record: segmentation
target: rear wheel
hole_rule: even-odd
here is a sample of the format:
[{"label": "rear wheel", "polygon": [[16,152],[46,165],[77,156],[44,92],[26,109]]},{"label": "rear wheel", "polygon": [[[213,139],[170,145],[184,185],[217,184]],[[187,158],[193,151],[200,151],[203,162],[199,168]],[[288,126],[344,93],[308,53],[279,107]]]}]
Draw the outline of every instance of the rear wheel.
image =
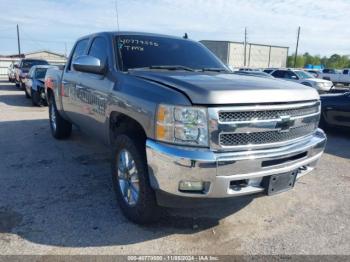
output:
[{"label": "rear wheel", "polygon": [[115,139],[112,161],[112,180],[118,203],[124,215],[133,222],[140,224],[145,224],[157,221],[160,216],[160,208],[157,204],[154,191],[151,187],[149,182],[147,162],[144,148],[142,148],[142,143],[138,143],[136,139],[132,139],[128,136],[124,135],[120,135]]},{"label": "rear wheel", "polygon": [[41,104],[41,100],[40,93],[35,90],[31,89],[31,96],[32,104],[35,106],[41,106],[42,102]]},{"label": "rear wheel", "polygon": [[71,134],[72,128],[72,124],[63,118],[61,116],[58,111],[56,107],[55,101],[52,95],[51,95],[50,99],[49,108],[49,116],[51,132],[53,136],[57,139],[61,139],[68,138]]}]

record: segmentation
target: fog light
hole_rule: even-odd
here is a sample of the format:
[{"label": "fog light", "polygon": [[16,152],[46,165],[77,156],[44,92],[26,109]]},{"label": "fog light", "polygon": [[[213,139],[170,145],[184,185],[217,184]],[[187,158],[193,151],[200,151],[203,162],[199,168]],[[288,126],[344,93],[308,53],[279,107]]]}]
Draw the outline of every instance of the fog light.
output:
[{"label": "fog light", "polygon": [[200,181],[180,181],[179,186],[179,190],[182,191],[191,191],[202,192],[204,189],[204,183]]}]

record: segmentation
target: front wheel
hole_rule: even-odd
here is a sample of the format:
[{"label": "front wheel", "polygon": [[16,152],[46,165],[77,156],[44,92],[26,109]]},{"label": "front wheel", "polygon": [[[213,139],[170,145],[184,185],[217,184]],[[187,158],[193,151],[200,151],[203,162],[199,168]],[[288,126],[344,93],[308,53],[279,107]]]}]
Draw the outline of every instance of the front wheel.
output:
[{"label": "front wheel", "polygon": [[28,92],[27,91],[26,87],[24,87],[25,96],[26,98],[30,98],[30,96]]},{"label": "front wheel", "polygon": [[49,106],[49,116],[51,132],[53,136],[57,139],[61,139],[68,138],[71,134],[72,128],[72,124],[63,118],[62,118],[57,109],[56,106],[54,98],[51,95]]},{"label": "front wheel", "polygon": [[32,105],[35,106],[41,106],[42,102],[41,104],[41,100],[40,93],[38,91],[31,89],[31,93]]},{"label": "front wheel", "polygon": [[144,147],[143,149],[141,143],[137,143],[136,141],[125,135],[121,135],[116,138],[112,158],[112,180],[118,203],[124,215],[133,222],[140,224],[145,224],[154,222],[158,220],[160,216],[160,208],[157,204],[155,194],[149,183],[148,170]]}]

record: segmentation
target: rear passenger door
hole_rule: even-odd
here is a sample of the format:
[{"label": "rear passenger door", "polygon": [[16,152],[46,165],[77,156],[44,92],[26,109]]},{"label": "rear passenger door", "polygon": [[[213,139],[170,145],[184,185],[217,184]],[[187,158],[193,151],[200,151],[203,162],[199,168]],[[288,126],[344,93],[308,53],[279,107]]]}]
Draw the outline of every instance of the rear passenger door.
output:
[{"label": "rear passenger door", "polygon": [[[104,126],[106,118],[106,109],[108,96],[112,89],[114,83],[107,78],[108,70],[106,70],[106,74],[81,73],[83,74],[77,87],[78,91],[81,95],[82,99],[79,100],[81,113],[83,117],[81,125],[86,131],[99,138],[103,139],[105,135],[104,132]],[[112,58],[108,53],[111,48],[107,37],[101,35],[94,38],[87,53],[90,56],[96,57],[103,63],[105,63],[107,68],[112,62]]]},{"label": "rear passenger door", "polygon": [[67,66],[63,75],[61,90],[62,101],[62,105],[65,113],[72,122],[80,126],[81,115],[80,106],[81,95],[78,90],[77,85],[79,85],[83,73],[74,70],[72,63],[77,57],[86,54],[87,49],[89,41],[88,37],[87,39],[83,39],[78,41],[75,46],[72,54],[70,58]]}]

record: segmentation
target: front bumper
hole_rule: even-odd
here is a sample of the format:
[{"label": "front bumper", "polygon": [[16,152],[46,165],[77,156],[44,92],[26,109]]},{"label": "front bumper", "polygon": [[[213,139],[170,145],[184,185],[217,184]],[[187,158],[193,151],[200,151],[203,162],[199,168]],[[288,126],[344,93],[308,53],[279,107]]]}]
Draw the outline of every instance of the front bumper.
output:
[{"label": "front bumper", "polygon": [[[318,129],[313,135],[302,141],[294,144],[282,147],[265,150],[226,152],[214,152],[207,149],[191,148],[187,148],[156,142],[152,140],[147,140],[146,145],[147,158],[151,185],[156,191],[160,191],[174,196],[196,198],[224,198],[258,193],[266,190],[261,185],[263,177],[292,171],[299,170],[297,179],[313,170],[318,160],[321,156],[324,150],[326,142],[326,136],[322,130]],[[179,181],[201,181],[208,185],[202,192],[198,193],[183,192],[179,191]],[[245,185],[241,187],[237,187],[238,181],[245,181]]]}]

